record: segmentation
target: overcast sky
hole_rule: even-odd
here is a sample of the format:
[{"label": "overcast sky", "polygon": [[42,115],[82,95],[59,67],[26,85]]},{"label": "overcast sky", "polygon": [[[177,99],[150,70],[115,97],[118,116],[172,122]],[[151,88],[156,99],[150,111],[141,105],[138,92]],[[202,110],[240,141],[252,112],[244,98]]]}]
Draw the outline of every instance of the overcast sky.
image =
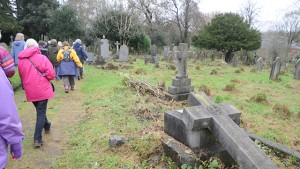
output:
[{"label": "overcast sky", "polygon": [[[295,2],[297,0],[252,0],[252,2],[256,2],[256,7],[261,9],[260,10],[260,16],[257,18],[260,23],[259,24],[259,29],[263,30],[264,31],[268,29],[272,24],[273,23],[280,20],[284,13],[288,10],[292,8],[294,8]],[[201,12],[205,13],[218,12],[239,12],[242,7],[247,1],[248,0],[200,0],[199,7]]]}]

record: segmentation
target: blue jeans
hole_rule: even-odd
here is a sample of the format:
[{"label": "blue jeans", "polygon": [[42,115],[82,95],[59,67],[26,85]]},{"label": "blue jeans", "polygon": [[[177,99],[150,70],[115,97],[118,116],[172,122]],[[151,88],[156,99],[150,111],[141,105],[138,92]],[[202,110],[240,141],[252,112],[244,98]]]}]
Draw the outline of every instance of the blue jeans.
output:
[{"label": "blue jeans", "polygon": [[36,109],[37,114],[35,130],[34,136],[34,140],[42,141],[42,132],[44,127],[49,123],[46,114],[47,104],[48,100],[41,100],[43,101],[39,101],[33,102],[33,103]]}]

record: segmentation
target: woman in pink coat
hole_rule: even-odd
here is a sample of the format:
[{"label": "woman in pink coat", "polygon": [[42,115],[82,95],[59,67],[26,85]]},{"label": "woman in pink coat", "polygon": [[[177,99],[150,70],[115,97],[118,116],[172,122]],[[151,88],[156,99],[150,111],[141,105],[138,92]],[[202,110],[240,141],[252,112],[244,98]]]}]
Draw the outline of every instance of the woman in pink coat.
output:
[{"label": "woman in pink coat", "polygon": [[18,55],[19,61],[18,68],[20,77],[23,83],[23,85],[26,95],[27,101],[33,103],[36,109],[37,114],[35,130],[34,137],[34,147],[39,148],[43,144],[42,137],[42,132],[44,127],[46,133],[50,132],[50,128],[51,124],[48,120],[46,115],[47,103],[49,99],[54,97],[54,93],[51,85],[49,81],[55,79],[55,72],[51,63],[46,56],[42,55],[38,47],[38,43],[33,39],[28,39],[25,44],[25,49]]}]

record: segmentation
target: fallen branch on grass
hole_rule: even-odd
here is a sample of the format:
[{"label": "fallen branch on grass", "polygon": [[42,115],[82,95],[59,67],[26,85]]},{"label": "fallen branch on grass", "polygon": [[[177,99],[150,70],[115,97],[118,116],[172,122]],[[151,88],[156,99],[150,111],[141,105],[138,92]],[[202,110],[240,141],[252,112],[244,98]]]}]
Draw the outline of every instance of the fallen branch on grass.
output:
[{"label": "fallen branch on grass", "polygon": [[139,93],[143,95],[148,94],[152,95],[163,100],[171,100],[173,99],[172,95],[171,95],[165,91],[160,87],[151,85],[150,83],[137,79],[132,78],[134,77],[125,76],[123,79],[123,80],[128,87],[131,87]]}]

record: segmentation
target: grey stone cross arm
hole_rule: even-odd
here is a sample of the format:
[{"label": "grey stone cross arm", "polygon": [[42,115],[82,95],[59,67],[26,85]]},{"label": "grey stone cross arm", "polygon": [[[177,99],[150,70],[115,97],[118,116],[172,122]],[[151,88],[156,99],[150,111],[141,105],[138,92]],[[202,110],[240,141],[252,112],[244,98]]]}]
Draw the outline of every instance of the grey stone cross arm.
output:
[{"label": "grey stone cross arm", "polygon": [[183,111],[170,111],[165,113],[164,118],[164,131],[169,135],[191,148],[204,148],[210,145],[216,144],[218,142],[222,145],[235,161],[243,168],[248,169],[248,168],[255,169],[276,169],[278,168],[266,154],[257,146],[254,143],[244,131],[239,126],[241,112],[235,108],[230,104],[223,104],[219,105],[213,102],[203,93],[191,93],[189,97],[188,102],[191,107],[184,108]]}]

